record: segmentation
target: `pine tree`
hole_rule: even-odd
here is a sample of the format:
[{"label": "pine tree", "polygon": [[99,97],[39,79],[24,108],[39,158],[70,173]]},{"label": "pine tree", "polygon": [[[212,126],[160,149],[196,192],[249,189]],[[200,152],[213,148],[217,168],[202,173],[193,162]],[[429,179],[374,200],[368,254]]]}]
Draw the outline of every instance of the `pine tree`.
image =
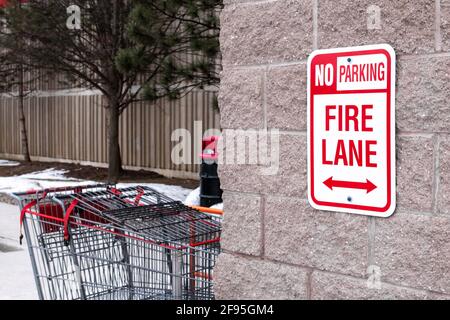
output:
[{"label": "pine tree", "polygon": [[[119,118],[122,112],[134,102],[144,99],[155,99],[165,96],[174,98],[194,87],[217,83],[218,27],[217,11],[221,6],[220,1],[154,0],[143,1],[135,0],[48,0],[44,1],[32,1],[20,7],[12,5],[0,12],[0,19],[4,20],[9,31],[1,35],[4,40],[0,45],[11,52],[18,52],[14,39],[22,39],[21,56],[25,58],[19,62],[28,68],[64,74],[75,81],[77,86],[97,89],[104,95],[108,112],[109,182],[117,182],[121,171],[121,161],[119,141]],[[81,15],[81,22],[74,28],[68,28],[67,8],[77,5]]]},{"label": "pine tree", "polygon": [[[144,99],[154,100],[164,96],[176,98],[194,88],[201,88],[219,85],[220,57],[219,32],[220,32],[219,13],[223,6],[223,0],[137,0],[130,16],[130,20],[127,26],[127,32],[130,38],[138,47],[121,50],[116,60],[119,69],[127,73],[132,73],[138,70],[150,75],[156,72],[159,76],[145,78],[142,84]],[[162,59],[155,63],[155,55],[159,52]]]}]

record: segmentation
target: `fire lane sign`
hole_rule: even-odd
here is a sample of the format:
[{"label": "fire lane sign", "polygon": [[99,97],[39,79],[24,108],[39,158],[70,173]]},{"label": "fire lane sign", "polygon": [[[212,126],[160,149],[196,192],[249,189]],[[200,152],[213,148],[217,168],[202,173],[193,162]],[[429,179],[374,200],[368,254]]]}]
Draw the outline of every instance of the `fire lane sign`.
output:
[{"label": "fire lane sign", "polygon": [[352,213],[380,217],[389,217],[394,212],[396,203],[395,176],[395,53],[392,47],[386,44],[313,51],[308,60],[308,196],[310,204],[317,209]]}]

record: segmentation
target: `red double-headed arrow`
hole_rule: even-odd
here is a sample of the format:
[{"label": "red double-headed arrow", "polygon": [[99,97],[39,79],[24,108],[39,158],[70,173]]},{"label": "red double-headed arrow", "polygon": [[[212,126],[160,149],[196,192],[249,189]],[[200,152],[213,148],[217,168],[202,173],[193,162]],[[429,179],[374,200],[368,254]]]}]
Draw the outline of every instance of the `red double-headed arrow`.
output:
[{"label": "red double-headed arrow", "polygon": [[370,181],[371,180],[366,179],[366,182],[357,182],[347,181],[333,180],[333,177],[331,177],[329,178],[323,182],[329,189],[333,190],[333,187],[345,188],[360,189],[366,190],[368,194],[369,193],[378,187]]}]

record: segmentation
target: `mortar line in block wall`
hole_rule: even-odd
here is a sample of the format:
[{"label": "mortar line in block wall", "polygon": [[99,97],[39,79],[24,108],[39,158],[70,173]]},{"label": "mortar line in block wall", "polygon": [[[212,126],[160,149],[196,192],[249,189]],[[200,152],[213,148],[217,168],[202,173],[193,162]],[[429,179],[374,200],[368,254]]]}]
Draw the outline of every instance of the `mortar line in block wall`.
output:
[{"label": "mortar line in block wall", "polygon": [[[294,61],[276,61],[268,63],[250,64],[231,64],[223,63],[223,69],[241,70],[246,69],[263,69],[267,67],[273,68],[280,67],[286,67],[302,65],[307,63],[307,56],[305,59]],[[439,52],[427,53],[407,54],[403,54],[397,53],[397,60],[401,60],[405,59],[406,60],[416,59],[433,58],[450,58],[450,52],[444,52]]]},{"label": "mortar line in block wall", "polygon": [[400,59],[405,59],[409,60],[412,59],[431,58],[445,58],[450,57],[450,52],[437,52],[433,53],[429,53],[409,54],[398,54],[397,57],[397,61]]},{"label": "mortar line in block wall", "polygon": [[[230,251],[230,250],[225,249],[221,252],[232,255],[236,257],[240,257],[249,260],[257,260],[263,262],[268,262],[279,265],[283,265],[301,269],[303,269],[306,274],[310,273],[310,282],[306,282],[311,284],[311,290],[308,292],[312,293],[312,281],[314,274],[318,272],[338,276],[355,280],[364,281],[368,279],[362,276],[357,276],[336,271],[331,271],[314,267],[292,263],[279,261],[274,259],[247,254],[239,252]],[[422,287],[416,287],[404,285],[388,281],[381,281],[381,286],[386,285],[395,287],[400,288],[424,292],[432,294],[436,294],[450,299],[450,294],[430,289],[426,289]]]},{"label": "mortar line in block wall", "polygon": [[263,127],[266,132],[268,127],[267,114],[267,76],[268,68],[266,67],[263,73],[262,78],[262,96],[263,116]]},{"label": "mortar line in block wall", "polygon": [[266,196],[264,195],[260,195],[260,200],[261,198],[260,205],[260,210],[261,214],[260,221],[261,235],[260,252],[260,256],[263,257],[264,257],[265,253],[265,208]]},{"label": "mortar line in block wall", "polygon": [[[278,1],[280,0],[240,0],[238,4],[241,5],[256,5],[269,3],[273,3]],[[226,1],[229,3],[224,3],[229,6],[230,5],[235,4],[233,3],[228,2],[230,1]]]},{"label": "mortar line in block wall", "polygon": [[[296,66],[308,63],[307,62],[307,56],[305,59],[293,61],[277,61],[268,63],[250,64],[231,64],[223,63],[223,69],[241,70],[244,69],[262,69],[268,67],[281,67]],[[431,53],[406,54],[398,53],[397,56],[397,61],[402,59],[409,60],[413,59],[434,58],[446,58],[450,57],[450,52],[435,52]]]},{"label": "mortar line in block wall", "polygon": [[[231,64],[223,63],[223,69],[241,70],[248,69],[262,69],[268,67],[281,67],[296,66],[308,63],[307,62],[307,56],[305,59],[293,61],[277,61],[268,63],[250,64]],[[446,58],[450,57],[450,52],[436,52],[432,53],[405,54],[397,53],[397,61],[404,59],[409,60],[413,59],[434,58]]]},{"label": "mortar line in block wall", "polygon": [[320,0],[314,0],[313,3],[313,35],[312,33],[313,38],[312,40],[313,46],[313,50],[317,50],[318,48],[318,5],[319,7],[318,1]]},{"label": "mortar line in block wall", "polygon": [[440,147],[440,139],[439,135],[435,135],[433,139],[433,153],[434,161],[433,163],[434,167],[432,181],[433,185],[432,186],[433,193],[432,198],[432,210],[434,214],[438,213],[438,199],[439,187],[440,161],[439,162],[440,155],[439,151]]},{"label": "mortar line in block wall", "polygon": [[306,298],[311,301],[313,293],[312,292],[312,277],[314,269],[309,269],[311,270],[307,270],[306,275],[306,282],[305,286],[306,292]]},{"label": "mortar line in block wall", "polygon": [[[381,287],[386,286],[390,286],[395,287],[401,289],[405,289],[409,290],[422,292],[431,294],[435,294],[443,297],[447,299],[450,298],[450,294],[439,291],[432,290],[423,288],[417,287],[408,286],[395,283],[388,281],[381,281]],[[314,274],[314,273],[321,272],[319,273],[324,273],[330,275],[335,275],[355,280],[359,280],[362,281],[367,280],[366,278],[362,278],[338,272],[333,272],[325,270],[321,270],[316,268],[312,268],[312,278]],[[378,289],[367,289],[370,290],[380,290]]]},{"label": "mortar line in block wall", "polygon": [[[307,63],[307,56],[305,59],[294,61],[279,61],[267,63],[253,64],[228,64],[224,63],[222,68],[227,69],[234,70],[263,69],[267,67],[273,68],[276,67],[281,67],[298,66]],[[397,54],[397,60],[405,59],[408,60],[412,59],[435,58],[446,58],[450,57],[450,52],[437,52],[433,53],[408,54]]]},{"label": "mortar line in block wall", "polygon": [[[405,215],[411,215],[427,217],[433,217],[434,215],[432,211],[432,207],[431,210],[429,212],[425,212],[415,211],[412,209],[405,208],[401,207],[399,208],[397,207],[394,213],[394,215],[398,214]],[[449,218],[450,220],[450,217],[448,217]]]},{"label": "mortar line in block wall", "polygon": [[306,59],[302,59],[304,60],[301,60],[286,62],[281,61],[268,63],[254,64],[228,64],[224,63],[223,65],[223,69],[229,70],[229,69],[233,70],[237,70],[258,69],[263,69],[267,67],[281,67],[296,66],[308,63]]},{"label": "mortar line in block wall", "polygon": [[[285,129],[281,130],[279,128],[275,127],[262,128],[267,132],[273,129],[278,129],[277,133],[280,135],[303,136],[306,138],[307,134],[307,131],[302,131]],[[222,126],[222,131],[224,130],[228,130],[232,131],[237,130],[235,131],[242,130],[246,130],[256,132],[259,130],[263,130],[262,129],[254,128],[247,128],[245,129],[237,128]]]},{"label": "mortar line in block wall", "polygon": [[[398,207],[397,207],[395,212],[394,215],[398,214],[405,215],[414,215],[426,217],[434,217],[433,213],[429,211],[416,211],[408,208]],[[282,195],[277,196],[277,198],[286,199],[296,200],[309,205],[309,200],[306,198],[294,196],[290,196],[282,194]],[[256,195],[258,194],[243,192],[245,191],[238,191],[240,192],[236,192],[236,194],[241,194],[243,193],[252,195]],[[450,219],[450,215],[440,215],[439,217],[441,218]],[[327,214],[328,213],[317,210],[317,212],[325,214]],[[376,220],[377,219],[386,219],[384,218],[372,217]],[[349,213],[341,213],[339,214],[351,215],[353,215]],[[264,195],[267,197],[271,197],[272,196],[268,194]]]},{"label": "mortar line in block wall", "polygon": [[244,195],[257,197],[261,197],[264,195],[257,193],[253,192],[241,191],[232,190],[224,188],[222,188],[223,192],[227,192],[225,193],[233,195],[237,196],[245,194]]},{"label": "mortar line in block wall", "polygon": [[435,133],[417,132],[397,132],[397,137],[417,137],[428,138],[432,138],[434,134]]},{"label": "mortar line in block wall", "polygon": [[[280,130],[279,133],[281,135],[301,136],[304,136],[306,139],[307,133],[306,131],[287,130],[283,129],[284,130]],[[278,129],[276,128],[268,128],[271,129]]]},{"label": "mortar line in block wall", "polygon": [[[321,271],[326,271],[314,268],[313,267],[300,264],[297,264],[289,262],[281,261],[264,256],[264,257],[235,251],[224,249],[221,252],[244,258],[250,260],[256,260],[265,262],[269,262],[275,264],[288,266],[297,268],[302,269],[306,272],[310,271],[313,272],[314,270]],[[344,275],[346,274],[341,274]]]},{"label": "mortar line in block wall", "polygon": [[376,232],[376,219],[373,217],[368,217],[368,254],[367,265],[368,267],[374,265],[374,248]]},{"label": "mortar line in block wall", "polygon": [[435,50],[437,51],[441,51],[442,49],[442,44],[441,25],[441,0],[435,0]]}]

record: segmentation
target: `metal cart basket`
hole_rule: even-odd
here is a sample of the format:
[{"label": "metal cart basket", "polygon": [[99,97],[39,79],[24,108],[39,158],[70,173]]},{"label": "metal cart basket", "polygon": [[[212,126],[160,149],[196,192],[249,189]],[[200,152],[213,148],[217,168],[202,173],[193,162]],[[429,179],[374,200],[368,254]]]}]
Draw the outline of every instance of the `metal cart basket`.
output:
[{"label": "metal cart basket", "polygon": [[14,194],[21,204],[21,220],[32,263],[39,298],[56,300],[63,299],[115,300],[168,299],[213,299],[212,274],[215,261],[220,249],[220,220],[183,205],[148,187],[131,187],[119,189],[109,185],[94,185],[79,187],[51,189]]}]

